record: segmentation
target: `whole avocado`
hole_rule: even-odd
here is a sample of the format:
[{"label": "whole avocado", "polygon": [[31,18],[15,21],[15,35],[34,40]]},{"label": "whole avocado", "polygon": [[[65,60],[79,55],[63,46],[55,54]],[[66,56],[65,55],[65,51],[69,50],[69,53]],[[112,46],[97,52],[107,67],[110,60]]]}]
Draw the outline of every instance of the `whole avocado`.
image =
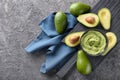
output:
[{"label": "whole avocado", "polygon": [[71,4],[69,9],[71,14],[73,14],[75,16],[79,16],[81,14],[89,12],[91,8],[88,4],[85,4],[81,2],[76,2]]},{"label": "whole avocado", "polygon": [[89,74],[92,72],[92,67],[91,63],[83,51],[84,50],[79,50],[77,56],[77,63],[76,64],[78,72],[79,72],[84,75],[88,75]]},{"label": "whole avocado", "polygon": [[67,23],[67,17],[65,13],[60,11],[56,13],[54,19],[55,26],[56,32],[58,32],[60,34],[64,33],[65,29],[66,31]]}]

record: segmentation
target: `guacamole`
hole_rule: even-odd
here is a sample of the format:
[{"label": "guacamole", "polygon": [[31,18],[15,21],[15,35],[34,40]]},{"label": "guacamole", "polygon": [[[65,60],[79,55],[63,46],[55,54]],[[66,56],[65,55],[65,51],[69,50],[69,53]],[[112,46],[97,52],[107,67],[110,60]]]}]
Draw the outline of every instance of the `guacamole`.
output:
[{"label": "guacamole", "polygon": [[103,52],[104,52],[105,49],[107,44],[105,36],[100,32],[96,30],[90,30],[88,31],[82,36],[81,41],[81,46],[85,52],[86,52],[91,55],[95,56]]}]

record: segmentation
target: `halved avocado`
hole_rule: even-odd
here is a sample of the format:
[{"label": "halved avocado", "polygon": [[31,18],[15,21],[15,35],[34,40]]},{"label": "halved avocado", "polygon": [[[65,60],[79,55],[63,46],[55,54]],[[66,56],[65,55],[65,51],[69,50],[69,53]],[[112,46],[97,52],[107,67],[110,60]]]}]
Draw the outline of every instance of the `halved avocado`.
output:
[{"label": "halved avocado", "polygon": [[80,31],[82,32],[78,32],[70,33],[70,34],[66,36],[64,41],[66,45],[70,47],[74,47],[80,44],[80,39],[84,32],[85,31]]},{"label": "halved avocado", "polygon": [[99,18],[96,14],[92,13],[86,13],[88,14],[79,15],[77,18],[77,19],[79,22],[87,27],[96,27],[99,23]]},{"label": "halved avocado", "polygon": [[105,30],[109,30],[110,29],[111,19],[111,13],[109,9],[107,8],[103,8],[99,10],[98,13],[99,18],[102,25]]},{"label": "halved avocado", "polygon": [[102,56],[104,56],[115,46],[117,42],[117,38],[115,34],[112,32],[107,32],[106,34],[108,41],[107,49],[106,49],[104,53],[102,53]]}]

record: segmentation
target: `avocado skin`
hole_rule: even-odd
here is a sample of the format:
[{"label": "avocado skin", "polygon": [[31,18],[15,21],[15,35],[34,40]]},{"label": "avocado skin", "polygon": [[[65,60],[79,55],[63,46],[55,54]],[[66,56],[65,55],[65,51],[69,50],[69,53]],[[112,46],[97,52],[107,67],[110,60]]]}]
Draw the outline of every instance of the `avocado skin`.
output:
[{"label": "avocado skin", "polygon": [[80,2],[76,2],[71,4],[69,9],[71,14],[72,14],[77,17],[78,16],[81,14],[83,14],[89,12],[91,8],[88,4],[85,4]]},{"label": "avocado skin", "polygon": [[106,36],[108,40],[108,45],[104,53],[100,54],[103,56],[104,56],[115,46],[117,42],[117,38],[115,34],[112,32],[108,32],[107,31]]},{"label": "avocado skin", "polygon": [[67,23],[67,17],[65,13],[60,11],[56,13],[54,19],[55,26],[56,32],[58,32],[60,34],[64,33],[65,29],[66,31]]},{"label": "avocado skin", "polygon": [[78,72],[79,72],[84,75],[87,75],[91,73],[92,71],[92,67],[91,63],[84,52],[82,51],[84,50],[79,50],[77,54],[77,63],[76,64]]}]

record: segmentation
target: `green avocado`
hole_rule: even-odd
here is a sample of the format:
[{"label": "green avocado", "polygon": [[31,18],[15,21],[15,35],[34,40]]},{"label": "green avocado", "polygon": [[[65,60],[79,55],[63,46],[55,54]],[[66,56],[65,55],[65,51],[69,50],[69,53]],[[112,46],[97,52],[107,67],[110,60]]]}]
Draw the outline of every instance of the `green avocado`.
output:
[{"label": "green avocado", "polygon": [[77,19],[79,22],[87,27],[91,28],[92,27],[96,27],[99,23],[99,18],[96,14],[92,13],[86,13],[88,14],[83,14],[78,16]]},{"label": "green avocado", "polygon": [[64,41],[66,45],[70,47],[74,47],[80,44],[80,39],[82,35],[84,32],[85,31],[80,31],[82,32],[77,32],[71,33],[66,36]]},{"label": "green avocado", "polygon": [[71,4],[69,9],[71,14],[74,14],[72,15],[77,16],[81,14],[89,12],[91,8],[88,4],[86,4],[79,2],[75,2]]},{"label": "green avocado", "polygon": [[77,54],[77,60],[76,65],[78,72],[79,72],[84,75],[87,75],[91,73],[92,71],[92,67],[91,63],[86,55],[83,51],[84,50],[79,50]]},{"label": "green avocado", "polygon": [[111,13],[109,9],[107,8],[103,8],[99,10],[98,13],[99,18],[103,28],[106,30],[109,30],[110,29],[111,21]]},{"label": "green avocado", "polygon": [[54,20],[56,32],[58,32],[60,34],[64,33],[65,29],[66,31],[67,23],[67,17],[65,13],[60,11],[61,12],[57,12],[55,15]]},{"label": "green avocado", "polygon": [[117,42],[117,38],[115,34],[112,32],[107,32],[106,35],[108,40],[108,44],[106,49],[104,53],[102,53],[102,56],[104,56],[115,46]]}]

